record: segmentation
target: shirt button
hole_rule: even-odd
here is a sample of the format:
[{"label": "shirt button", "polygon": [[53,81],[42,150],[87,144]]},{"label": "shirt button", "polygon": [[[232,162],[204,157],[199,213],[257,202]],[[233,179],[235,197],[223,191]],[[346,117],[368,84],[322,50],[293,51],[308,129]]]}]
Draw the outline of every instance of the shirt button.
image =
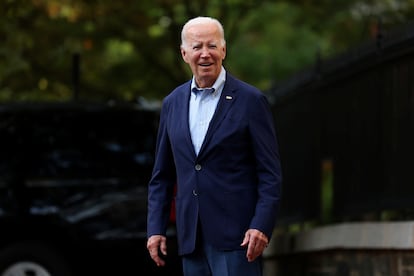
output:
[{"label": "shirt button", "polygon": [[195,166],[195,170],[200,171],[202,167],[200,164],[196,164]]}]

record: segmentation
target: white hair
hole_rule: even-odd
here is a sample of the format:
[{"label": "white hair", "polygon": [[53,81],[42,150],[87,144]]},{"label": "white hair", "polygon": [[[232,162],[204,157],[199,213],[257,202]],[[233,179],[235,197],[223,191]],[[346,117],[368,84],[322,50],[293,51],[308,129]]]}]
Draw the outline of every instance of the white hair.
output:
[{"label": "white hair", "polygon": [[211,23],[216,25],[219,31],[221,38],[221,42],[224,47],[226,43],[224,35],[224,29],[221,23],[216,19],[211,17],[206,17],[200,16],[189,20],[185,24],[182,29],[181,36],[181,47],[184,47],[186,43],[186,35],[189,28],[190,27],[199,24]]}]

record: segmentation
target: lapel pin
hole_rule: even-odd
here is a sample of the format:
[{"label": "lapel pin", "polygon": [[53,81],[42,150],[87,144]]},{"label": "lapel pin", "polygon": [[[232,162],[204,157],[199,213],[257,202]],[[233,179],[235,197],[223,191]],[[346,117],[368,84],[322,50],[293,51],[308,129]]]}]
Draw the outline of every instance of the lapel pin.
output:
[{"label": "lapel pin", "polygon": [[226,96],[227,101],[228,100],[232,100],[232,96]]}]

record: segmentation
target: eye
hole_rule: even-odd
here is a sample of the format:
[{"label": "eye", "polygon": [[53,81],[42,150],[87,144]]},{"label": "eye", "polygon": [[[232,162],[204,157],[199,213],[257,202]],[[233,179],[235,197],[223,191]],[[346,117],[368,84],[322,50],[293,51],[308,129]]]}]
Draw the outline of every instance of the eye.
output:
[{"label": "eye", "polygon": [[217,47],[217,45],[213,44],[209,45],[209,48],[212,49],[216,49]]}]

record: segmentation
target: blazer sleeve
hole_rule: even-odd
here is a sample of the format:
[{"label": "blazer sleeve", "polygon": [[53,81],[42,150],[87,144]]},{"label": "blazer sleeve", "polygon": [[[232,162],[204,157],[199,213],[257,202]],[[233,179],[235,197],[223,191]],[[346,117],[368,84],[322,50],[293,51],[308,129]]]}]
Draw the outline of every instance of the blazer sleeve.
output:
[{"label": "blazer sleeve", "polygon": [[258,199],[255,214],[249,228],[258,229],[264,232],[270,240],[276,222],[277,214],[281,196],[281,184],[282,180],[280,158],[274,122],[270,106],[265,96],[261,94],[256,97],[254,101],[250,101],[249,110],[249,129],[252,142],[253,150],[256,161],[256,167],[258,182]]},{"label": "blazer sleeve", "polygon": [[175,166],[173,159],[167,127],[168,109],[168,102],[164,101],[160,115],[160,120],[157,138],[154,168],[153,166],[152,176],[148,185],[148,205],[147,228],[147,237],[157,234],[165,235],[168,227],[171,205],[174,193],[174,187],[176,180]]}]

